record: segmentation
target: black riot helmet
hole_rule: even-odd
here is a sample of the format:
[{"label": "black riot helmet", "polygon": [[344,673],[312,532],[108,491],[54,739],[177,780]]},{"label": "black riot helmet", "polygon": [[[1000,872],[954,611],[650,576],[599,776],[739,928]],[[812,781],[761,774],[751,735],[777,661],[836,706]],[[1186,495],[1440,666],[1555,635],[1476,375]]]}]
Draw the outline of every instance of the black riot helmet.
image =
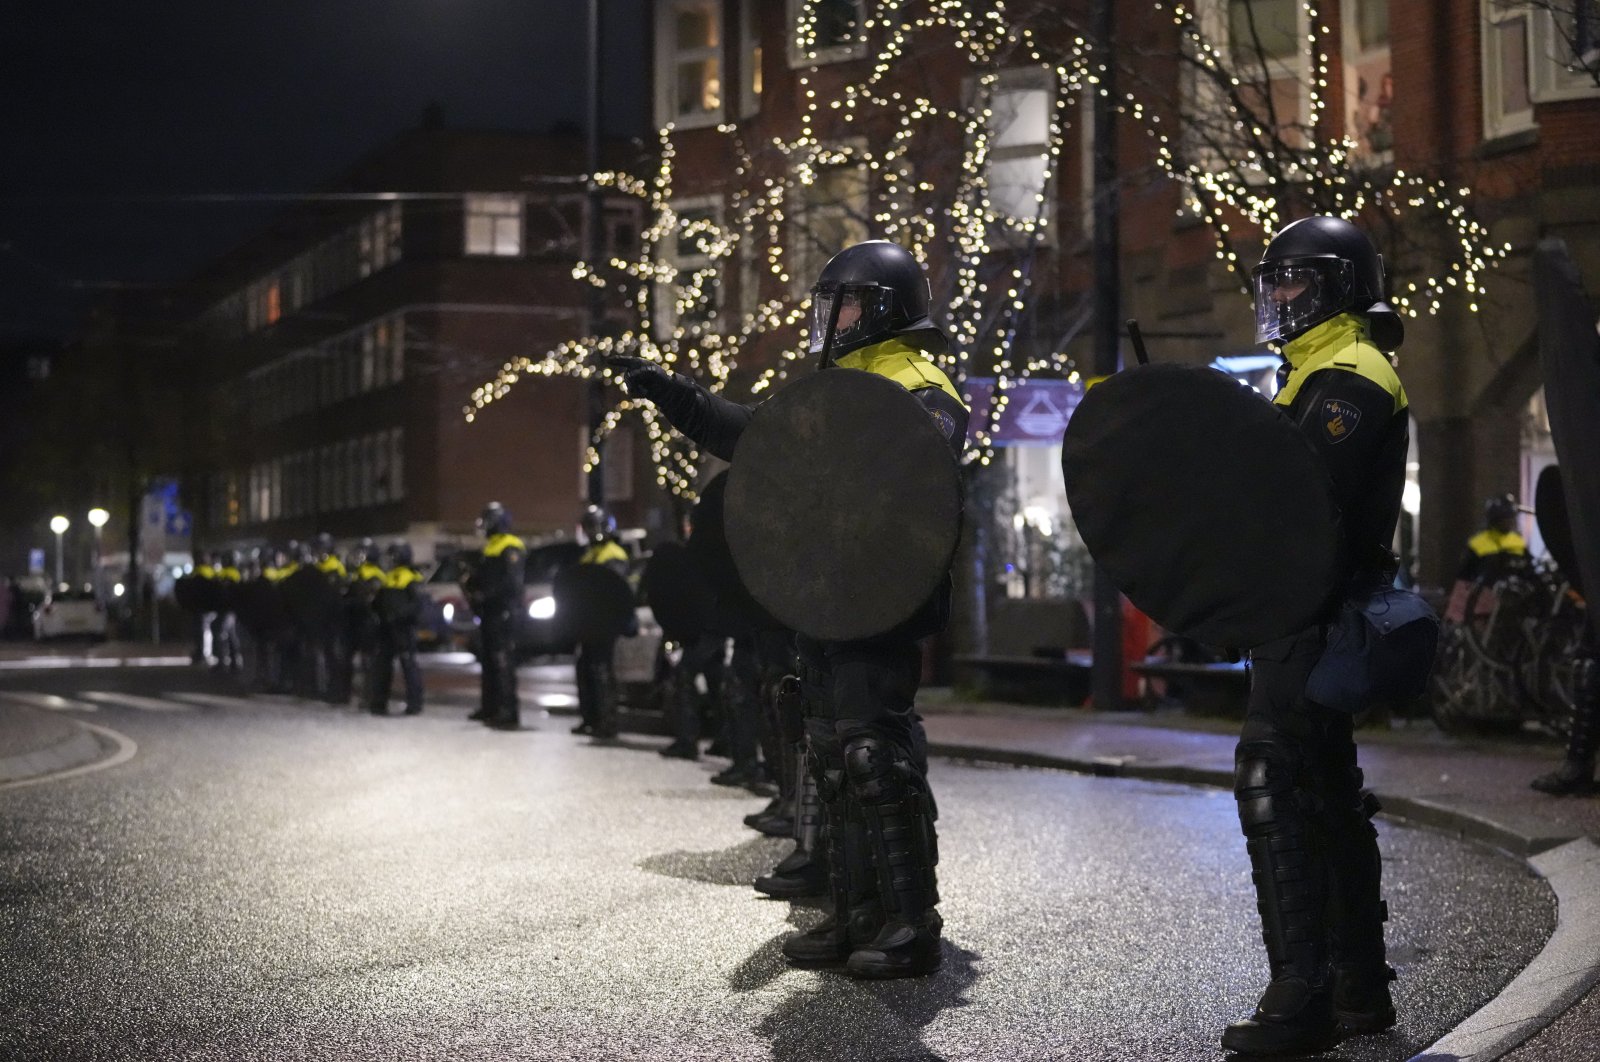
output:
[{"label": "black riot helmet", "polygon": [[368,562],[376,562],[379,556],[377,547],[372,537],[362,537],[351,551],[351,565],[357,567]]},{"label": "black riot helmet", "polygon": [[477,529],[487,537],[497,534],[508,533],[511,526],[511,516],[501,503],[497,501],[491,501],[485,507],[477,522]]},{"label": "black riot helmet", "polygon": [[398,540],[390,543],[386,548],[385,556],[391,568],[398,567],[410,567],[413,563],[413,551],[408,542]]},{"label": "black riot helmet", "polygon": [[586,542],[592,544],[614,538],[617,530],[617,522],[614,516],[598,505],[589,505],[580,518],[580,530]]},{"label": "black riot helmet", "polygon": [[887,240],[871,240],[843,249],[826,264],[811,291],[812,301],[809,329],[809,353],[820,354],[819,367],[827,367],[841,357],[863,347],[897,336],[906,336],[921,350],[937,353],[949,349],[945,335],[931,319],[931,289],[925,271],[909,251]]},{"label": "black riot helmet", "polygon": [[1510,493],[1489,498],[1485,504],[1485,520],[1487,525],[1498,530],[1508,531],[1515,529],[1515,522],[1519,507],[1515,498]]},{"label": "black riot helmet", "polygon": [[1365,233],[1346,220],[1321,214],[1290,223],[1271,239],[1259,264],[1252,271],[1252,291],[1255,299],[1258,342],[1286,342],[1340,313],[1360,313],[1368,319],[1373,344],[1385,352],[1397,349],[1403,339],[1403,325],[1397,312],[1385,302],[1383,259]]},{"label": "black riot helmet", "polygon": [[323,532],[317,534],[314,541],[315,556],[324,557],[332,555],[335,551],[335,542],[331,533]]},{"label": "black riot helmet", "polygon": [[238,552],[233,550],[228,550],[222,552],[219,556],[219,565],[226,568],[238,568],[240,564],[240,556]]}]

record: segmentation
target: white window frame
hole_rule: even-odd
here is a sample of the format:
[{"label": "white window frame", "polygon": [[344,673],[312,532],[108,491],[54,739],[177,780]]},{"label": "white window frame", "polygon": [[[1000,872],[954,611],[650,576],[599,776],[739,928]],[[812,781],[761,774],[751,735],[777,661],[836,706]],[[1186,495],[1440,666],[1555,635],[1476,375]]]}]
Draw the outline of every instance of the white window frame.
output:
[{"label": "white window frame", "polygon": [[[1296,4],[1296,36],[1302,47],[1292,60],[1268,59],[1268,77],[1294,80],[1300,88],[1293,124],[1303,127],[1310,126],[1310,94],[1308,89],[1311,79],[1312,62],[1309,17],[1303,4]],[[1230,69],[1246,84],[1255,84],[1242,77],[1241,65],[1235,56],[1231,33],[1231,0],[1200,0],[1195,9],[1195,19],[1201,36],[1225,56]],[[1185,60],[1180,78],[1180,104],[1187,114],[1223,106],[1221,99],[1209,99],[1212,89]],[[1211,158],[1205,168],[1214,170],[1224,168],[1224,160]],[[1197,147],[1193,149],[1210,156],[1210,147]],[[1184,48],[1193,47],[1186,39]],[[1269,84],[1263,91],[1271,92]]]},{"label": "white window frame", "polygon": [[[1544,8],[1532,12],[1530,68],[1531,94],[1535,103],[1552,102],[1600,97],[1600,85],[1593,74],[1577,65],[1577,57],[1570,53],[1567,39],[1556,24],[1557,12]],[[1600,40],[1600,3],[1595,0],[1563,0],[1568,3],[1586,2],[1596,23],[1594,31]],[[1586,61],[1591,64],[1600,63],[1600,43],[1590,50]]]},{"label": "white window frame", "polygon": [[872,14],[868,0],[851,0],[857,9],[857,24],[860,29],[857,41],[848,45],[839,45],[821,48],[811,53],[804,52],[799,36],[800,19],[806,7],[816,0],[786,0],[786,49],[790,68],[801,68],[864,58],[868,55],[867,22]]},{"label": "white window frame", "polygon": [[[522,257],[524,253],[526,203],[521,195],[507,193],[467,193],[463,199],[463,254],[468,257]],[[488,233],[479,232],[475,243],[474,222],[488,222]],[[481,240],[487,234],[487,242]]]},{"label": "white window frame", "polygon": [[[657,325],[658,335],[668,336],[674,333],[679,324],[676,302],[677,276],[685,270],[700,270],[713,265],[713,258],[703,254],[680,255],[678,249],[680,232],[675,228],[664,236],[658,254],[660,259],[669,264],[674,279],[671,283],[654,285],[652,293],[653,305],[653,318]],[[724,204],[721,198],[714,196],[699,196],[673,200],[671,208],[680,218],[687,213],[710,212],[712,219],[719,227],[723,224]],[[713,278],[713,285],[716,304],[704,327],[714,327],[720,321],[725,308],[720,287],[720,278]]]},{"label": "white window frame", "polygon": [[[1060,88],[1052,72],[1039,67],[1019,67],[999,71],[997,80],[990,90],[989,108],[994,109],[996,96],[1021,92],[1044,92],[1045,135],[1042,142],[997,146],[1000,130],[992,120],[987,131],[992,138],[986,162],[986,181],[989,166],[996,162],[1005,162],[1048,155],[1050,148],[1050,127],[1057,119],[1057,105]],[[1060,161],[1058,157],[1055,172],[1051,174],[1046,161],[1046,178],[1038,193],[1044,197],[1036,216],[1044,225],[1043,233],[1038,238],[1042,246],[1054,245],[1057,210],[1054,177],[1059,179]],[[997,229],[992,236],[997,240],[1023,242],[1028,238],[1020,233],[1014,234],[1008,229]],[[968,89],[969,98],[974,97],[980,87],[973,80]],[[1092,186],[1092,125],[1091,121],[1090,150],[1090,180]],[[1022,220],[1021,215],[1006,215],[1014,220]],[[991,194],[991,206],[998,210]],[[1092,101],[1088,111],[1092,118]]]},{"label": "white window frame", "polygon": [[[1480,73],[1484,140],[1491,140],[1537,128],[1534,107],[1534,43],[1533,12],[1530,8],[1507,5],[1504,0],[1480,0],[1482,16]],[[1504,109],[1500,92],[1500,73],[1504,57],[1495,27],[1517,21],[1523,22],[1525,42],[1524,64],[1528,80],[1529,104],[1526,110],[1507,114]]]},{"label": "white window frame", "polygon": [[[656,124],[663,127],[670,124],[679,129],[713,126],[723,122],[727,104],[727,65],[724,53],[726,36],[721,0],[658,0],[656,5],[655,72]],[[716,62],[717,105],[710,109],[696,109],[680,114],[678,108],[678,74],[680,63],[709,60]],[[679,50],[676,46],[676,15],[685,8],[702,8],[712,13],[713,45]]]}]

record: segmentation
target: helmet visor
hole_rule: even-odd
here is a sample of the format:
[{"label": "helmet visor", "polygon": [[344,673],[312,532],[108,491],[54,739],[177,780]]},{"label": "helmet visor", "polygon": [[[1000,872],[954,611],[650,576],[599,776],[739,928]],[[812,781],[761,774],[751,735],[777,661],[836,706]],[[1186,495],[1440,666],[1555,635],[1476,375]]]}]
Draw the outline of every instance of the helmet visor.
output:
[{"label": "helmet visor", "polygon": [[828,342],[830,324],[833,330],[831,350],[848,350],[888,329],[892,290],[874,285],[849,285],[813,288],[811,312],[808,324],[809,353],[821,353]]},{"label": "helmet visor", "polygon": [[1353,278],[1352,266],[1347,260],[1331,257],[1287,259],[1261,263],[1252,272],[1256,317],[1256,341],[1261,342],[1285,341],[1350,307]]}]

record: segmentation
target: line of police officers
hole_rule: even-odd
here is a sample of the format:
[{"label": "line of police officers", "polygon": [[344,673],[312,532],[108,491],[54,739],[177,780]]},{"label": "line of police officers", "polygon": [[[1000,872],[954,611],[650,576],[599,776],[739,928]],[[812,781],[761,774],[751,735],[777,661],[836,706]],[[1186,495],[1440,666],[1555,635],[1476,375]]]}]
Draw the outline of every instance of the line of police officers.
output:
[{"label": "line of police officers", "polygon": [[277,548],[258,550],[242,560],[234,551],[204,555],[191,575],[179,580],[178,597],[195,618],[193,661],[242,672],[248,643],[254,663],[252,684],[263,692],[290,693],[344,705],[351,701],[358,656],[366,668],[363,707],[375,714],[387,714],[395,666],[400,667],[405,714],[417,714],[423,710],[423,688],[417,660],[417,624],[421,614],[421,575],[414,565],[411,547],[403,541],[391,542],[381,555],[372,539],[362,539],[346,562],[337,557],[332,536],[323,532],[309,547],[293,541]]}]

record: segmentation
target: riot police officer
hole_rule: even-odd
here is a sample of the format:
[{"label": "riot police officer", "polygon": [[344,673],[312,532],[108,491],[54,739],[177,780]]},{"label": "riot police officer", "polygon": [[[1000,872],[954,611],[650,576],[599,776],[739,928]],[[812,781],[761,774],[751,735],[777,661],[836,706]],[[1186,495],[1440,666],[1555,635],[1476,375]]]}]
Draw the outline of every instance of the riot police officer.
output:
[{"label": "riot police officer", "polygon": [[[580,720],[572,732],[609,740],[617,735],[617,696],[613,665],[616,639],[611,638],[579,642],[575,663]],[[630,556],[617,540],[617,524],[614,516],[599,506],[590,504],[580,518],[580,533],[586,547],[579,560],[579,564],[604,566],[626,579]]]},{"label": "riot police officer", "polygon": [[375,650],[369,659],[367,706],[372,714],[386,715],[394,665],[398,662],[401,672],[407,716],[418,714],[423,710],[423,689],[416,653],[416,625],[421,609],[421,574],[413,566],[412,550],[408,543],[396,540],[386,548],[387,571],[380,571],[380,582],[374,593],[374,612],[376,619]]},{"label": "riot police officer", "polygon": [[1528,552],[1526,540],[1516,529],[1519,507],[1513,495],[1505,494],[1488,499],[1485,504],[1485,527],[1469,538],[1458,568],[1457,580],[1469,582],[1479,580],[1492,581],[1503,573],[1527,562]]},{"label": "riot police officer", "polygon": [[[926,975],[940,968],[942,921],[936,909],[934,802],[926,775],[926,739],[914,703],[922,669],[918,640],[943,628],[949,613],[949,582],[897,630],[865,641],[827,643],[804,637],[797,639],[809,751],[808,766],[823,802],[833,913],[821,926],[784,942],[784,955],[797,964],[843,962],[855,976],[881,978]],[[928,356],[946,350],[946,338],[932,320],[929,280],[911,253],[892,243],[876,239],[844,249],[827,263],[812,290],[809,348],[822,370],[836,366],[879,374],[902,385],[926,407],[938,428],[958,455],[964,446],[969,412],[949,379]],[[675,427],[715,456],[729,461],[752,412],[642,358],[612,358],[630,394],[652,400]]]},{"label": "riot police officer", "polygon": [[[341,673],[352,677],[356,672],[356,657],[360,656],[365,673],[369,678],[373,674],[374,656],[378,649],[379,623],[376,608],[378,594],[386,582],[386,573],[381,565],[377,547],[372,538],[364,536],[350,553],[347,566],[348,576],[344,589],[344,635],[341,647]],[[347,682],[345,687],[347,694],[352,684]],[[363,699],[371,706],[370,695]]]},{"label": "riot police officer", "polygon": [[292,577],[299,580],[303,645],[305,674],[304,689],[307,694],[334,704],[348,704],[352,677],[346,672],[344,591],[348,576],[345,566],[336,553],[335,541],[330,533],[322,532],[315,537],[308,564],[303,562]]},{"label": "riot police officer", "polygon": [[[1350,716],[1307,699],[1307,680],[1325,648],[1326,628],[1322,623],[1251,650],[1251,688],[1236,757],[1235,792],[1255,885],[1272,978],[1252,1015],[1227,1027],[1222,1046],[1247,1054],[1300,1054],[1325,1049],[1343,1036],[1382,1031],[1395,1024],[1384,945],[1385,904],[1380,898],[1381,861],[1371,818],[1378,805],[1363,789]],[[1408,443],[1407,398],[1387,354],[1404,338],[1399,316],[1385,303],[1382,261],[1366,234],[1342,219],[1314,215],[1279,231],[1253,272],[1258,342],[1280,344],[1285,364],[1275,405],[1292,420],[1326,463],[1342,517],[1350,596],[1393,579],[1396,561],[1388,549],[1398,519]]]},{"label": "riot police officer", "polygon": [[218,607],[212,622],[212,648],[218,666],[237,673],[243,668],[243,654],[239,638],[237,613],[239,593],[242,583],[238,554],[232,550],[217,555],[213,576],[218,590]]},{"label": "riot police officer", "polygon": [[480,708],[468,717],[496,729],[515,730],[521,725],[515,667],[516,633],[522,607],[525,552],[524,541],[510,532],[511,516],[499,502],[489,502],[478,521],[478,529],[486,537],[482,553],[463,586],[468,600],[479,620],[480,655],[482,675]]},{"label": "riot police officer", "polygon": [[197,666],[208,665],[212,659],[214,628],[218,613],[210,607],[216,594],[218,567],[214,553],[204,552],[197,556],[192,575],[200,584],[199,597],[206,605],[192,614],[192,640],[191,663]]}]

